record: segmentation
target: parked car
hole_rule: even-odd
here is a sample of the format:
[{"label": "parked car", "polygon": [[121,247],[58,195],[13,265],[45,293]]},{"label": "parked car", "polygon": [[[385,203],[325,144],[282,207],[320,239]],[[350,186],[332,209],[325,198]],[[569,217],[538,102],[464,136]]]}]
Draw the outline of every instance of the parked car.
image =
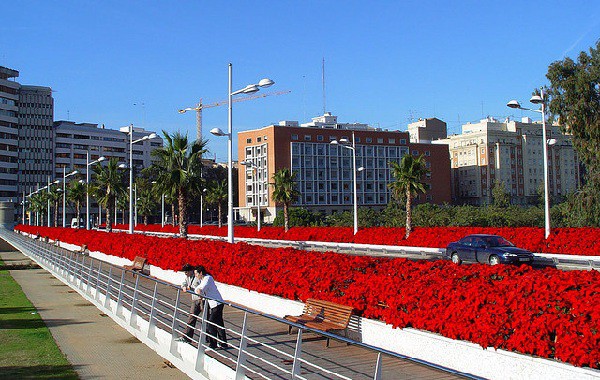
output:
[{"label": "parked car", "polygon": [[464,261],[483,263],[487,263],[494,265],[502,263],[507,264],[511,264],[532,263],[534,256],[530,251],[516,247],[511,242],[500,236],[495,235],[477,234],[465,236],[457,242],[450,243],[446,249],[446,255],[456,264],[460,264]]},{"label": "parked car", "polygon": [[77,219],[79,218],[73,217],[75,218],[72,218],[70,226],[72,228],[81,228],[85,227],[85,223],[83,219],[81,218]]}]

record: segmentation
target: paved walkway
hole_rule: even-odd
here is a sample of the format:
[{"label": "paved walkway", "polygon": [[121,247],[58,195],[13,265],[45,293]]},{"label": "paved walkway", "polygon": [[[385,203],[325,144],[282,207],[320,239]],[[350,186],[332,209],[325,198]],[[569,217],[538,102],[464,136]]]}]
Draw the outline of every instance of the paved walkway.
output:
[{"label": "paved walkway", "polygon": [[[109,317],[105,316],[92,304],[58,280],[48,272],[42,269],[29,269],[25,270],[11,270],[10,274],[21,286],[26,295],[36,308],[48,327],[58,345],[78,374],[83,379],[187,379],[188,377],[176,368],[169,367],[165,360],[118,325]],[[0,239],[0,256],[6,264],[27,262],[31,260]]]}]

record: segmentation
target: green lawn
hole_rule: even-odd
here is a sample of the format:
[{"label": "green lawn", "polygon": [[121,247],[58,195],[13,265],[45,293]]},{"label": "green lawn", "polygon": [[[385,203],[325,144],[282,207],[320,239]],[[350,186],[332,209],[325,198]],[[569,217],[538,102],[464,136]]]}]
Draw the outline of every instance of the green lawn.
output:
[{"label": "green lawn", "polygon": [[77,375],[56,344],[48,329],[34,307],[26,297],[18,283],[11,277],[8,271],[4,269],[4,264],[0,259],[0,379],[78,379]]}]

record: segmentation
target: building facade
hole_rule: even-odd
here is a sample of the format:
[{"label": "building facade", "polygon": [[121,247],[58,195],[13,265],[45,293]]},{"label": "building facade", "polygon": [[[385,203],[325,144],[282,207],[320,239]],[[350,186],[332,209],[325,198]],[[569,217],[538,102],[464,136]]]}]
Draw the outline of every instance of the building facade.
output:
[{"label": "building facade", "polygon": [[[501,182],[515,204],[531,204],[537,201],[540,190],[544,184],[543,146],[542,127],[541,122],[533,122],[528,117],[518,121],[506,120],[501,122],[493,118],[486,118],[477,123],[470,123],[463,125],[461,134],[434,141],[433,144],[448,145],[450,154],[452,171],[452,198],[455,203],[462,204],[484,205],[492,203],[492,190],[496,183]],[[558,125],[547,126],[547,137],[551,144],[548,149],[549,188],[551,195],[559,197],[576,190],[580,182],[579,162],[572,144],[571,136],[563,134]]]},{"label": "building facade", "polygon": [[19,99],[19,176],[18,180],[19,186],[19,193],[29,193],[40,187],[47,185],[49,179],[53,180],[54,156],[53,112],[54,104],[51,87],[21,85]]},{"label": "building facade", "polygon": [[239,184],[239,195],[240,215],[249,220],[256,220],[257,206],[260,205],[263,221],[272,221],[278,209],[271,199],[272,188],[269,184],[274,173],[281,168],[289,168],[297,174],[297,188],[301,195],[294,206],[328,214],[353,209],[353,174],[352,151],[339,145],[332,145],[331,141],[345,139],[351,142],[354,137],[356,152],[356,168],[363,168],[357,175],[358,205],[382,209],[391,201],[391,195],[387,185],[393,181],[389,161],[400,161],[405,154],[424,155],[431,173],[425,180],[429,191],[424,195],[420,195],[416,202],[446,203],[451,201],[450,182],[450,166],[447,146],[411,143],[407,132],[381,130],[362,124],[338,123],[336,115],[327,114],[313,118],[312,122],[300,125],[295,121],[285,121],[259,129],[238,133],[238,157],[240,161],[250,162],[254,165],[240,165]]},{"label": "building facade", "polygon": [[18,189],[18,169],[19,143],[18,110],[20,84],[14,80],[20,75],[18,71],[8,68],[0,66],[0,200],[5,201],[12,201],[16,200]]}]

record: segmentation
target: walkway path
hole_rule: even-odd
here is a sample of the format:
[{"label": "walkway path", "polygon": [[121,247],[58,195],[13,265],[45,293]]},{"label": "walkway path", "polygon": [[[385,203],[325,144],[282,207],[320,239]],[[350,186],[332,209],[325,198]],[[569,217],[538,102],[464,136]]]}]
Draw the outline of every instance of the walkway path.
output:
[{"label": "walkway path", "polygon": [[[97,308],[43,269],[30,269],[26,270],[11,270],[10,274],[21,286],[26,295],[36,308],[48,327],[58,345],[78,374],[83,379],[185,379],[189,378],[177,369],[168,366],[164,359],[116,324],[112,319],[102,314]],[[30,260],[0,239],[0,256],[6,265]]]}]

